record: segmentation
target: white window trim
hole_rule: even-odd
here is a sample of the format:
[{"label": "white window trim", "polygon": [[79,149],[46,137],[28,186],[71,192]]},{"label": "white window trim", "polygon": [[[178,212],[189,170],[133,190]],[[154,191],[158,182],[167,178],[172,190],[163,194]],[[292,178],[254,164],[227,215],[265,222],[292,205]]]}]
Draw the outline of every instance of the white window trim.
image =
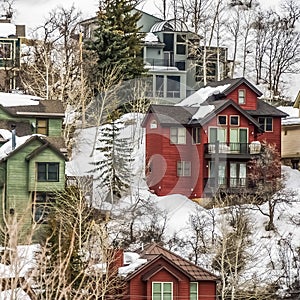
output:
[{"label": "white window trim", "polygon": [[[246,102],[246,89],[238,89],[238,104],[245,104]],[[240,92],[244,93],[243,94],[243,97],[240,97]],[[239,100],[243,99],[243,101],[241,101]]]},{"label": "white window trim", "polygon": [[[191,171],[192,165],[191,161],[177,161],[177,176],[180,177],[190,177],[191,175]],[[189,165],[188,171],[189,170],[188,174],[185,173],[185,165]],[[180,163],[181,165],[181,169],[182,173],[181,175],[178,171],[178,167]]]},{"label": "white window trim", "polygon": [[173,282],[162,282],[154,281],[156,282],[152,282],[152,291],[151,289],[152,298],[153,300],[153,296],[154,288],[153,289],[154,284],[160,284],[162,288],[161,291],[162,291],[161,296],[161,300],[163,300],[163,285],[166,284],[171,284],[171,300],[173,300]]},{"label": "white window trim", "polygon": [[[201,144],[201,128],[199,127],[193,127],[192,130],[192,144],[195,145],[197,144]],[[195,141],[194,136],[194,130],[199,131],[199,142],[195,142],[194,139]]]},{"label": "white window trim", "polygon": [[[259,116],[258,121],[260,125],[259,119],[264,119],[264,126],[263,130],[266,132],[273,132],[274,130],[274,121],[273,117],[260,117]],[[272,122],[272,130],[266,130],[267,124],[267,118],[271,118]]]},{"label": "white window trim", "polygon": [[[217,125],[222,126],[223,126],[227,125],[228,121],[228,116],[226,115],[218,115],[217,118]],[[223,124],[219,123],[219,117],[225,117],[226,119],[226,120],[225,124]]]},{"label": "white window trim", "polygon": [[[240,116],[238,115],[230,115],[230,119],[229,117],[230,121],[230,126],[240,126]],[[233,117],[237,117],[238,119],[238,124],[232,124],[231,119]]]},{"label": "white window trim", "polygon": [[[173,144],[180,144],[182,145],[186,144],[186,128],[184,127],[170,127],[170,143]],[[184,135],[182,137],[184,138],[184,142],[179,142],[179,130],[184,130]],[[174,141],[173,142],[171,133],[172,129],[176,129],[177,133],[176,134],[176,141]]]},{"label": "white window trim", "polygon": [[156,129],[157,127],[157,121],[156,120],[152,120],[150,123],[150,129]]},{"label": "white window trim", "polygon": [[[197,289],[196,292],[197,290],[196,299],[198,299],[199,295],[199,286],[198,282],[190,282],[190,286],[192,283],[196,284],[197,288]],[[190,299],[191,297],[191,292],[190,294]]]}]

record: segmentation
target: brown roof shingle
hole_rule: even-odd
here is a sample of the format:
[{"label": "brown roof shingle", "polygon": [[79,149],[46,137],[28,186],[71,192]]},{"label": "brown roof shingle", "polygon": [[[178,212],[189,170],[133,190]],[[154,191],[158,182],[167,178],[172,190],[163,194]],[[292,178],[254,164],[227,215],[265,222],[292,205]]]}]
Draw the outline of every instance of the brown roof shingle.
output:
[{"label": "brown roof shingle", "polygon": [[205,280],[214,281],[218,280],[218,277],[210,272],[196,265],[189,261],[170,251],[155,243],[152,243],[144,248],[144,249],[140,254],[141,258],[145,258],[151,262],[154,259],[161,255],[165,257],[186,273],[190,275],[195,281],[201,281]]}]

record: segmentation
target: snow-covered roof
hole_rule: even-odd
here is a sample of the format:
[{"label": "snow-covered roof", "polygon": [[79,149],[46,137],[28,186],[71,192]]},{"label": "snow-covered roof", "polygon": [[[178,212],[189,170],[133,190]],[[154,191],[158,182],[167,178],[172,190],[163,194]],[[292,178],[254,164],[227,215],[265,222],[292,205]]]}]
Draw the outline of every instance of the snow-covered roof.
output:
[{"label": "snow-covered roof", "polygon": [[146,33],[146,34],[144,38],[144,42],[159,42],[159,40],[157,36],[151,32],[150,32]]},{"label": "snow-covered roof", "polygon": [[176,67],[166,66],[159,66],[145,65],[145,69],[147,69],[151,71],[157,71],[155,72],[166,71],[178,71],[180,70]]},{"label": "snow-covered roof", "polygon": [[[12,134],[9,130],[5,130],[3,128],[0,132],[2,136],[4,137],[2,134],[4,134],[7,139],[10,139],[7,142],[0,147],[0,160],[4,158],[10,154],[13,150],[12,148],[12,144],[11,137],[12,139]],[[15,149],[16,149],[26,143],[31,137],[36,136],[38,135],[36,134],[32,134],[34,135],[30,135],[19,137],[17,136],[15,137],[16,141],[16,145]],[[37,136],[41,136],[43,135],[39,135]]]},{"label": "snow-covered roof", "polygon": [[202,105],[204,106],[200,106],[196,113],[192,116],[192,119],[197,120],[199,120],[203,118],[215,109],[215,106],[213,105]]},{"label": "snow-covered roof", "polygon": [[170,31],[178,31],[187,32],[188,30],[188,28],[186,24],[182,21],[178,19],[171,19],[173,20],[168,20],[155,23],[150,30],[150,32]]},{"label": "snow-covered roof", "polygon": [[5,107],[20,106],[39,105],[39,100],[42,100],[42,98],[37,96],[20,94],[16,93],[8,93],[0,92],[0,104]]},{"label": "snow-covered roof", "polygon": [[15,35],[16,33],[16,26],[14,24],[10,23],[0,23],[0,37],[5,37],[5,38],[11,35]]},{"label": "snow-covered roof", "polygon": [[280,107],[276,107],[280,110],[288,114],[289,116],[287,118],[291,117],[295,118],[293,117],[299,117],[299,109],[297,108],[292,107],[294,106],[278,106]]},{"label": "snow-covered roof", "polygon": [[300,125],[299,109],[291,106],[279,106],[278,109],[288,114],[288,116],[282,119],[281,123],[285,126],[292,125]]},{"label": "snow-covered roof", "polygon": [[201,88],[197,91],[177,104],[175,105],[180,106],[200,106],[203,102],[207,100],[209,96],[219,94],[223,92],[225,90],[230,86],[230,84],[226,84],[224,85],[213,87],[209,86]]},{"label": "snow-covered roof", "polygon": [[138,268],[142,265],[146,263],[147,263],[147,259],[141,259],[139,254],[132,252],[125,252],[124,255],[124,263],[129,265],[122,267],[120,267],[118,271],[119,271],[119,275],[124,276],[125,276],[132,272]]}]

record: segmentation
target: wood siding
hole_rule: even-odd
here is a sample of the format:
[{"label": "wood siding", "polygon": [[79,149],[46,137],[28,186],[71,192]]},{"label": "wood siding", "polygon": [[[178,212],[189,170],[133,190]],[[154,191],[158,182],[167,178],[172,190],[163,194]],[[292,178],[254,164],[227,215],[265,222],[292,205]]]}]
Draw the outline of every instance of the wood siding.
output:
[{"label": "wood siding", "polygon": [[282,158],[296,158],[296,157],[300,158],[300,125],[296,125],[292,126],[282,126],[281,139],[282,137],[281,142]]},{"label": "wood siding", "polygon": [[[232,100],[239,105],[240,105],[241,108],[245,110],[256,110],[257,108],[257,96],[246,84],[242,84],[233,91],[227,95],[227,98]],[[245,90],[246,92],[245,96],[246,98],[245,104],[239,104],[238,101],[238,90]]]},{"label": "wood siding", "polygon": [[[137,300],[152,299],[152,282],[172,282],[173,288],[173,300],[186,299],[186,300],[190,299],[190,283],[191,281],[188,276],[162,258],[155,262],[155,266],[150,264],[148,268],[139,273],[129,281],[129,296],[125,296],[124,299]],[[216,281],[198,281],[198,300],[212,300],[216,299]],[[156,272],[152,271],[158,267],[157,266],[162,267]],[[154,274],[148,278],[147,274],[152,273]]]}]

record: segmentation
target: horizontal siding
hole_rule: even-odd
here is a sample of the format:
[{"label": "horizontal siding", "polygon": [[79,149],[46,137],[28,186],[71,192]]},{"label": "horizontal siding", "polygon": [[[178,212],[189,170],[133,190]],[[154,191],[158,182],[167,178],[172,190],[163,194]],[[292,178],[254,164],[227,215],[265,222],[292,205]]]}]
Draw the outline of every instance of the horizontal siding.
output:
[{"label": "horizontal siding", "polygon": [[283,127],[282,129],[282,133],[281,137],[282,137],[281,143],[282,147],[281,148],[282,152],[282,156],[283,158],[288,157],[300,157],[300,126],[294,127]]},{"label": "horizontal siding", "polygon": [[49,129],[48,134],[49,136],[58,137],[62,136],[62,119],[49,119]]},{"label": "horizontal siding", "polygon": [[198,299],[201,300],[215,300],[216,298],[216,283],[212,281],[204,281],[198,283]]}]

